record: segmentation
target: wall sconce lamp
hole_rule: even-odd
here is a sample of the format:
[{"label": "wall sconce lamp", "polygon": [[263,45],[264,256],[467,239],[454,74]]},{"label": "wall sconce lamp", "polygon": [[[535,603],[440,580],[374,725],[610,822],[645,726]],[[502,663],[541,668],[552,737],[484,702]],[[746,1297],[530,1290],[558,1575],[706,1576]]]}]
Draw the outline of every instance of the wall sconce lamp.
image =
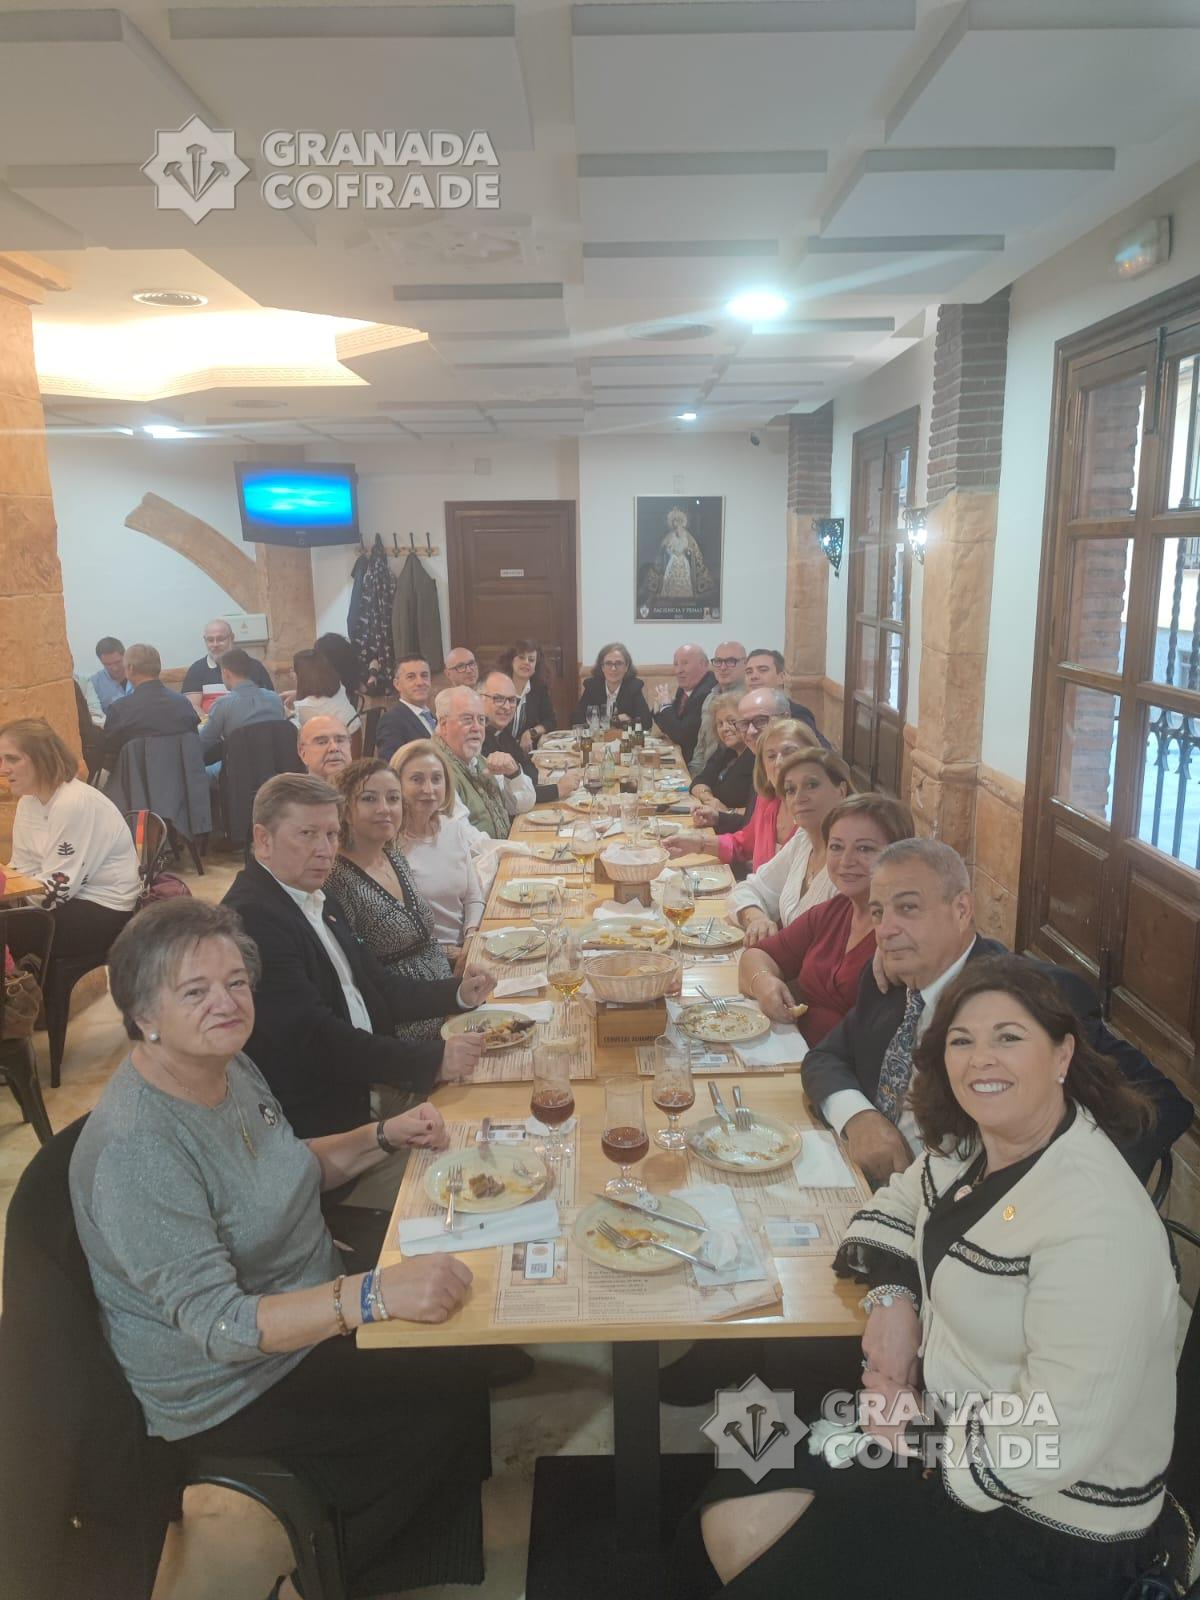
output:
[{"label": "wall sconce lamp", "polygon": [[906,507],[902,514],[902,519],[909,549],[920,565],[924,564],[927,541],[927,530],[928,512],[926,507]]},{"label": "wall sconce lamp", "polygon": [[844,537],[844,518],[813,518],[812,523],[813,531],[823,552],[828,560],[836,576],[840,575],[840,566],[842,557]]}]

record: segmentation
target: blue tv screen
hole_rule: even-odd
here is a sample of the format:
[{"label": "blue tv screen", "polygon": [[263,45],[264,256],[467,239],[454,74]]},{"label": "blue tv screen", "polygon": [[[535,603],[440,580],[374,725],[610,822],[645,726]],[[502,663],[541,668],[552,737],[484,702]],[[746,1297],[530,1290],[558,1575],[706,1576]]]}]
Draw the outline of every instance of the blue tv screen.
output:
[{"label": "blue tv screen", "polygon": [[357,477],[353,465],[306,463],[293,464],[237,463],[235,467],[243,537],[245,541],[280,544],[303,548],[360,542],[357,496]]}]

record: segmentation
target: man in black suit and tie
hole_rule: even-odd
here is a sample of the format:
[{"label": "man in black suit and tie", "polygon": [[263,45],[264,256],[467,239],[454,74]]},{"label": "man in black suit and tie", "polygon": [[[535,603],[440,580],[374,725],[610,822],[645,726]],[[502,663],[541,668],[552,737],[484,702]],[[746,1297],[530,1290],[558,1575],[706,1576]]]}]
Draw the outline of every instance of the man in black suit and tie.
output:
[{"label": "man in black suit and tie", "polygon": [[481,1052],[480,1034],[415,1045],[396,1040],[393,1032],[400,1021],[450,1014],[479,1005],[491,990],[491,978],[470,972],[462,980],[422,981],[398,976],[386,970],[352,932],[338,903],[322,891],[338,851],[339,795],[328,783],[308,775],[280,774],[261,786],[254,800],[253,857],[224,896],[258,946],[263,968],[255,999],[255,1027],[246,1048],[279,1099],[298,1138],[341,1132],[370,1120],[370,1087],[378,1083],[424,1094],[434,1083],[470,1077]]},{"label": "man in black suit and tie", "polygon": [[376,732],[376,755],[386,762],[402,746],[414,740],[430,738],[436,730],[437,721],[429,702],[431,694],[432,676],[429,662],[421,656],[409,654],[396,663],[393,682],[399,696],[399,702],[380,717]]},{"label": "man in black suit and tie", "polygon": [[[966,866],[952,847],[930,838],[894,843],[879,856],[871,880],[871,904],[882,961],[891,984],[882,994],[871,966],[864,970],[854,1008],[805,1059],[801,1073],[806,1094],[822,1117],[845,1139],[850,1154],[873,1182],[882,1186],[894,1172],[905,1170],[921,1147],[917,1125],[907,1102],[913,1050],[932,1017],[938,998],[970,959],[1005,953],[1003,945],[977,934]],[[1190,1124],[1194,1108],[1141,1053],[1111,1033],[1104,1024],[1096,995],[1082,978],[1059,966],[1032,962],[1055,982],[1082,1022],[1091,1045],[1116,1061],[1126,1076],[1150,1094],[1159,1110],[1157,1124],[1122,1153],[1143,1182],[1159,1158]]]}]

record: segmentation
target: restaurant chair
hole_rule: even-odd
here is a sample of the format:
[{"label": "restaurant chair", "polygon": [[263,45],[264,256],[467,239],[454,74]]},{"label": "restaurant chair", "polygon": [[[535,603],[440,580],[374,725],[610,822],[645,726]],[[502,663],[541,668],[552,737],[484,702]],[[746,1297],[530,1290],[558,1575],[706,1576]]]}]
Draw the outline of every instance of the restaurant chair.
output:
[{"label": "restaurant chair", "polygon": [[138,856],[140,881],[142,886],[141,902],[145,901],[163,867],[169,842],[167,825],[162,818],[145,809],[126,813],[125,819],[130,829]]},{"label": "restaurant chair", "polygon": [[[30,1036],[3,1038],[6,995],[4,987],[0,985],[0,1081],[7,1083],[21,1110],[23,1121],[31,1125],[40,1143],[44,1145],[54,1136],[43,1098],[33,1041]],[[54,918],[49,911],[26,907],[0,912],[0,960],[13,939],[20,954],[37,957],[41,974],[45,974],[48,968],[54,933]]]},{"label": "restaurant chair", "polygon": [[375,753],[377,729],[383,707],[375,706],[361,712],[363,728],[362,756],[371,758]]},{"label": "restaurant chair", "polygon": [[345,1600],[340,1544],[334,1520],[311,1486],[280,1463],[268,1458],[223,1458],[148,1436],[140,1407],[105,1339],[87,1262],[76,1231],[68,1186],[69,1162],[87,1117],[83,1117],[48,1142],[25,1168],[8,1207],[0,1327],[0,1406],[6,1422],[0,1436],[0,1564],[6,1591],[27,1600],[150,1600],[168,1523],[177,1512],[182,1488],[194,1483],[212,1483],[252,1497],[278,1518],[288,1536],[306,1600]]},{"label": "restaurant chair", "polygon": [[254,800],[259,788],[273,776],[286,772],[302,773],[304,769],[297,752],[297,730],[291,721],[273,720],[248,725],[235,730],[223,741],[222,764],[218,782],[221,812],[227,837],[234,846],[244,846],[252,836],[251,820]]},{"label": "restaurant chair", "polygon": [[1173,1175],[1173,1160],[1169,1148],[1160,1156],[1155,1173],[1150,1174],[1152,1181],[1148,1180],[1147,1187],[1156,1210],[1161,1214],[1169,1196]]}]

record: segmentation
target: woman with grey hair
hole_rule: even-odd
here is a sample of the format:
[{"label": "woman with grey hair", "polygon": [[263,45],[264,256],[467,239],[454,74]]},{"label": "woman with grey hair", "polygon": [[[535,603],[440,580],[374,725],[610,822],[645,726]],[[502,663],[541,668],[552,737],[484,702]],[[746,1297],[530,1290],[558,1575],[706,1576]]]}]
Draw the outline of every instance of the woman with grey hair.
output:
[{"label": "woman with grey hair", "polygon": [[[466,1298],[472,1273],[450,1255],[415,1257],[385,1268],[348,1275],[321,1213],[320,1195],[347,1185],[403,1146],[444,1149],[448,1138],[440,1112],[427,1103],[374,1125],[300,1142],[264,1079],[242,1050],[253,1028],[259,954],[231,909],[183,898],[151,906],[128,925],[109,952],[110,986],[132,1044],[80,1135],[70,1168],[72,1205],[110,1345],[143,1409],[149,1433],[227,1455],[273,1455],[306,1478],[342,1517],[350,1596],[399,1587],[398,1542],[414,1537],[427,1507],[488,1475],[486,1390],[465,1364],[448,1352],[378,1351],[361,1357],[348,1335],[374,1320],[444,1321]],[[271,1596],[295,1600],[295,1583],[280,1577]]]}]

